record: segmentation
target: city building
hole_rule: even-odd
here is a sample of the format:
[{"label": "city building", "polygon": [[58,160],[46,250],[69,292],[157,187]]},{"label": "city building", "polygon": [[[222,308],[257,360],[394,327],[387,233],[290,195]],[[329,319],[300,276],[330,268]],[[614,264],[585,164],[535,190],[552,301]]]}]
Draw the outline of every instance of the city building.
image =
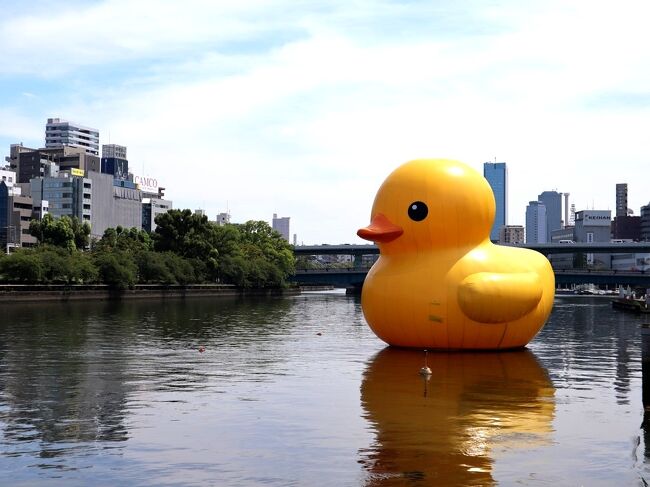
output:
[{"label": "city building", "polygon": [[33,205],[40,208],[39,213],[42,213],[43,201],[47,202],[48,211],[55,219],[63,216],[76,217],[79,221],[91,223],[92,209],[92,181],[84,176],[84,172],[77,169],[59,173],[58,177],[48,177],[32,178],[31,183],[31,195],[33,199]]},{"label": "city building", "polygon": [[19,155],[23,152],[28,152],[36,150],[31,148],[24,147],[22,143],[18,144],[10,144],[10,156],[5,157],[5,161],[9,164],[10,169],[16,171],[18,174]]},{"label": "city building", "polygon": [[83,171],[94,171],[99,172],[101,168],[100,158],[87,153],[83,150],[78,148],[65,146],[63,147],[53,148],[21,150],[16,154],[18,183],[28,183],[34,178],[46,176],[52,177],[56,176],[57,169],[62,171],[74,169],[79,169]]},{"label": "city building", "polygon": [[499,237],[499,244],[521,244],[525,242],[525,231],[523,226],[519,225],[505,225],[501,227]]},{"label": "city building", "polygon": [[217,215],[216,220],[216,224],[220,226],[222,226],[226,224],[229,224],[231,220],[231,217],[229,212],[223,212],[218,214]]},{"label": "city building", "polygon": [[641,216],[634,216],[632,211],[628,207],[628,189],[626,183],[620,183],[616,185],[616,215],[611,224],[611,238],[618,240],[627,240],[638,241],[642,239],[641,224]]},{"label": "city building", "polygon": [[543,203],[536,201],[530,201],[526,209],[526,222],[525,227],[526,239],[526,243],[547,243],[546,218],[546,208]]},{"label": "city building", "polygon": [[538,195],[538,201],[544,204],[546,211],[546,242],[551,242],[551,233],[562,228],[562,194],[555,191],[545,191]]},{"label": "city building", "polygon": [[495,219],[490,234],[490,239],[494,242],[498,241],[500,228],[507,224],[507,170],[505,162],[496,163],[486,162],[483,168],[483,174],[493,191],[496,205],[496,210]]},{"label": "city building", "polygon": [[[576,242],[586,243],[599,242],[610,242],[611,238],[611,210],[585,210],[576,212],[575,219],[575,229],[574,233]],[[583,263],[590,267],[603,268],[610,268],[611,254],[593,253],[586,253],[584,262],[577,262],[575,266],[580,267]]]},{"label": "city building", "polygon": [[284,239],[288,242],[290,241],[290,217],[283,217],[279,218],[274,212],[272,223],[272,228],[282,235]]},{"label": "city building", "polygon": [[102,147],[101,170],[102,173],[113,175],[116,179],[128,179],[129,170],[128,172],[127,147],[115,144],[104,144]]},{"label": "city building", "polygon": [[613,219],[611,226],[611,238],[624,240],[639,241],[642,239],[641,226],[641,216],[625,215],[617,216]]},{"label": "city building", "polygon": [[650,204],[641,207],[640,224],[641,240],[646,241],[650,241]]},{"label": "city building", "polygon": [[99,156],[99,133],[97,129],[86,127],[76,123],[56,118],[48,118],[46,126],[45,139],[45,148],[57,148],[65,146],[74,147],[84,150],[87,153],[95,156]]},{"label": "city building", "polygon": [[19,247],[30,247],[36,245],[36,238],[29,233],[29,225],[32,218],[32,210],[33,202],[31,197],[20,194],[20,188],[10,188],[5,181],[0,181],[0,247],[2,251],[8,253]]},{"label": "city building", "polygon": [[611,238],[611,210],[584,210],[576,212],[575,223],[575,241],[587,243],[598,242],[610,242]]},{"label": "city building", "polygon": [[142,229],[148,232],[154,232],[157,226],[155,222],[156,215],[157,216],[165,213],[174,207],[172,201],[166,200],[159,198],[150,198],[143,198],[142,203]]},{"label": "city building", "polygon": [[106,229],[120,226],[127,228],[142,228],[142,193],[133,181],[114,179],[113,175],[93,171],[86,174],[92,183],[92,203],[91,224],[91,238],[101,238]]},{"label": "city building", "polygon": [[9,188],[12,188],[17,182],[17,176],[15,171],[10,169],[10,165],[0,169],[0,181],[4,181]]},{"label": "city building", "polygon": [[620,183],[616,185],[616,217],[628,215],[628,194],[627,183]]}]

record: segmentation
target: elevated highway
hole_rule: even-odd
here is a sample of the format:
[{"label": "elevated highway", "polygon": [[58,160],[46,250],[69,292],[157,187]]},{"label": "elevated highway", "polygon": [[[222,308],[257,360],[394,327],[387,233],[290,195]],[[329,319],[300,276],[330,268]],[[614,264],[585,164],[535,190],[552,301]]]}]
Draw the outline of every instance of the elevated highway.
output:
[{"label": "elevated highway", "polygon": [[[302,284],[313,285],[321,284],[342,287],[361,287],[369,268],[359,266],[361,261],[358,257],[364,255],[375,255],[379,253],[378,247],[374,245],[326,245],[298,246],[294,248],[295,256],[326,255],[352,255],[355,263],[351,268],[341,268],[327,267],[320,269],[296,270],[295,281]],[[584,284],[606,285],[612,287],[619,285],[650,288],[650,271],[623,271],[580,269],[555,270],[556,282],[558,286],[566,286]],[[512,245],[512,247],[526,248],[537,251],[547,256],[553,254],[588,253],[650,253],[650,242],[635,242],[633,243],[593,243]]]},{"label": "elevated highway", "polygon": [[[614,243],[607,243],[597,242],[595,243],[584,243],[562,244],[553,243],[545,244],[525,244],[509,245],[513,247],[526,248],[537,251],[545,255],[553,254],[572,253],[650,253],[650,242]],[[371,244],[364,245],[350,244],[342,244],[332,245],[325,244],[321,245],[299,246],[294,247],[294,252],[296,256],[305,255],[371,255],[379,253],[378,246]]]}]

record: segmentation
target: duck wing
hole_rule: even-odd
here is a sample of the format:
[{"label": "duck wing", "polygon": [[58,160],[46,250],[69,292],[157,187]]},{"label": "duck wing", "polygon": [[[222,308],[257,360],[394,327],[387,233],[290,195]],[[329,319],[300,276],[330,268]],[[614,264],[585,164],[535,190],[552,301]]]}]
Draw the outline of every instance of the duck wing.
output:
[{"label": "duck wing", "polygon": [[459,285],[458,294],[459,304],[463,312],[472,320],[484,323],[500,323],[515,320],[523,316],[536,307],[542,296],[543,290],[541,280],[538,274],[534,272],[506,273],[479,272],[468,276]]}]

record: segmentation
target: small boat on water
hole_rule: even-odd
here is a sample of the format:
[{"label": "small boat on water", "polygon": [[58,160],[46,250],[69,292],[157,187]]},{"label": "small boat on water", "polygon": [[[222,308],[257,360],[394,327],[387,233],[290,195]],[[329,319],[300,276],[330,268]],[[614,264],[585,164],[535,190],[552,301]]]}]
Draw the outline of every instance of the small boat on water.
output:
[{"label": "small boat on water", "polygon": [[615,298],[612,302],[612,308],[642,314],[650,314],[650,309],[645,300],[633,298]]}]

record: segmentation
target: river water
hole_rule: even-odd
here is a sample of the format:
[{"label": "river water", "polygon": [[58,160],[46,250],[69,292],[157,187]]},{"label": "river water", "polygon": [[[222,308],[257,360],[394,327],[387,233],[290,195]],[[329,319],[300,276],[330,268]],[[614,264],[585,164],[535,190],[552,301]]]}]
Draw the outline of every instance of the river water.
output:
[{"label": "river water", "polygon": [[429,353],[427,362],[433,373],[428,382],[418,375],[424,353],[387,348],[372,333],[363,320],[359,300],[339,293],[311,293],[292,297],[257,299],[201,299],[143,302],[0,305],[0,485],[401,486],[456,485],[641,485],[650,477],[642,395],[642,318],[612,310],[606,298],[558,298],[547,326],[525,351],[502,353]]}]

